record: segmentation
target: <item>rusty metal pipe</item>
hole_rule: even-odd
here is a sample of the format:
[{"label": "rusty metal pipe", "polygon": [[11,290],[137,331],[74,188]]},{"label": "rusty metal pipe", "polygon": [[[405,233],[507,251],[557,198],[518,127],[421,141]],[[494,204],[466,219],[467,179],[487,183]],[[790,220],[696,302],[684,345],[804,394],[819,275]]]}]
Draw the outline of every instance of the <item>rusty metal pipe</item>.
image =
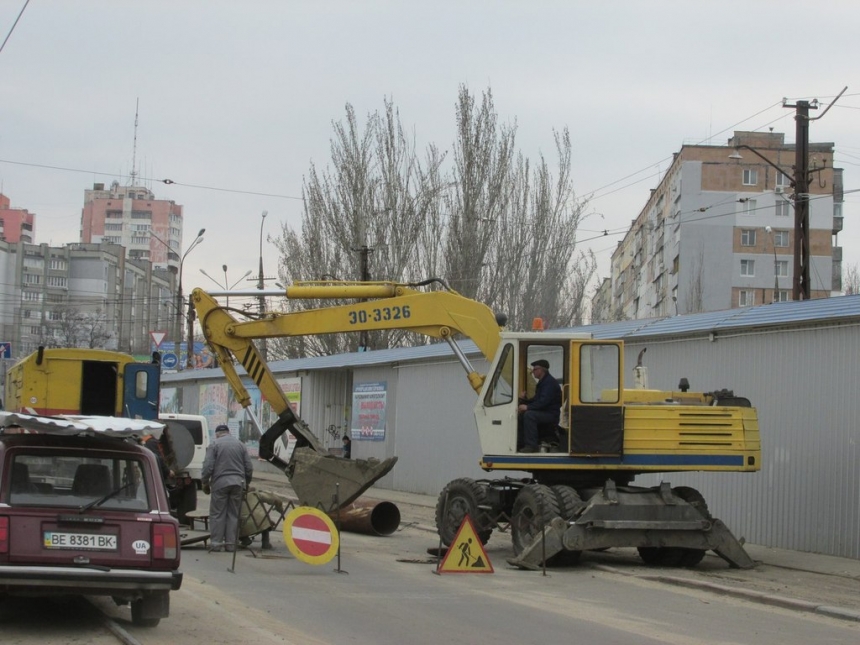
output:
[{"label": "rusty metal pipe", "polygon": [[336,524],[339,520],[341,530],[346,531],[371,535],[386,536],[395,532],[399,526],[401,516],[398,508],[393,502],[359,499],[354,502],[341,508],[338,515],[337,510],[329,515]]}]

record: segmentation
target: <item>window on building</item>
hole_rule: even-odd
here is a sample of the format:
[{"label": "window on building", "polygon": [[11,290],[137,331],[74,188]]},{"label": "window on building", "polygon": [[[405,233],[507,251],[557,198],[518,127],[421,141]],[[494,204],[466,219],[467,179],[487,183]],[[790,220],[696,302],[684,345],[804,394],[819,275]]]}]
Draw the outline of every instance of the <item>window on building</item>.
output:
[{"label": "window on building", "polygon": [[122,211],[120,210],[107,210],[105,213],[105,217],[108,218],[117,218],[121,219],[122,217]]},{"label": "window on building", "polygon": [[775,247],[786,248],[789,246],[789,231],[782,230],[784,231],[774,231],[773,238],[773,243]]},{"label": "window on building", "polygon": [[753,229],[743,229],[741,232],[741,246],[755,246],[756,242],[756,231]]},{"label": "window on building", "polygon": [[47,281],[47,285],[50,287],[67,287],[67,278],[64,276],[48,276]]},{"label": "window on building", "polygon": [[777,172],[776,179],[776,186],[790,186],[791,180],[789,176],[781,172]]},{"label": "window on building", "polygon": [[41,330],[40,326],[32,326],[29,328],[31,336],[32,335],[39,335],[41,331]]},{"label": "window on building", "polygon": [[781,217],[789,217],[791,210],[791,204],[787,201],[777,196],[775,204],[775,210],[776,216]]},{"label": "window on building", "polygon": [[757,208],[757,203],[755,199],[748,198],[743,202],[744,210],[744,214],[749,215],[754,214]]},{"label": "window on building", "polygon": [[755,260],[743,259],[741,262],[741,266],[740,275],[742,276],[751,277],[755,275]]},{"label": "window on building", "polygon": [[753,169],[743,169],[743,185],[753,186],[757,185],[757,170]]},{"label": "window on building", "polygon": [[31,310],[27,309],[23,309],[22,312],[22,318],[26,319],[31,317]]},{"label": "window on building", "polygon": [[51,258],[50,263],[50,269],[55,270],[66,270],[67,264],[65,260],[60,258]]},{"label": "window on building", "polygon": [[779,290],[775,292],[774,302],[785,302],[789,301],[789,292],[786,290]]},{"label": "window on building", "polygon": [[739,290],[739,296],[738,305],[741,307],[747,307],[755,305],[755,290]]},{"label": "window on building", "polygon": [[785,277],[789,275],[789,262],[786,260],[780,260],[775,263],[776,276]]},{"label": "window on building", "polygon": [[40,292],[30,291],[22,291],[22,299],[25,301],[36,302],[40,302],[42,298],[42,294]]},{"label": "window on building", "polygon": [[24,284],[32,285],[36,285],[41,284],[41,274],[23,273],[23,280]]}]

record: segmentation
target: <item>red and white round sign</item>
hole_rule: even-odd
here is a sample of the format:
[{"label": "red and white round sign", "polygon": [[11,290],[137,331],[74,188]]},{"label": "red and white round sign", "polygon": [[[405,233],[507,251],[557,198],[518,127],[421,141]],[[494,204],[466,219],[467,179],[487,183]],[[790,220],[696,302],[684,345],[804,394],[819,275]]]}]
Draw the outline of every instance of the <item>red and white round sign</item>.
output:
[{"label": "red and white round sign", "polygon": [[294,509],[285,517],[283,530],[285,544],[293,555],[300,560],[307,563],[316,565],[328,563],[337,552],[339,544],[339,538],[337,530],[331,519],[324,513],[318,509],[310,507],[301,506]]}]

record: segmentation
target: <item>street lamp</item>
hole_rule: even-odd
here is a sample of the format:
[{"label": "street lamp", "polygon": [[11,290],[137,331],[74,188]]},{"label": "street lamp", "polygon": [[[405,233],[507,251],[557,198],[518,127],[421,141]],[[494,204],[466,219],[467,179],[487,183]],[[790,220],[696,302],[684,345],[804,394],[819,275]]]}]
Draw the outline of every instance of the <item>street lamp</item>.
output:
[{"label": "street lamp", "polygon": [[772,302],[777,302],[779,289],[778,276],[778,266],[775,242],[775,236],[772,227],[766,225],[765,230],[771,237],[772,247],[774,258],[774,271],[775,275],[774,282],[774,292]]},{"label": "street lamp", "polygon": [[[223,285],[226,291],[230,291],[243,280],[251,274],[252,270],[249,269],[244,275],[231,285],[229,283],[227,275],[227,266],[225,263],[222,267],[225,281]],[[200,272],[220,287],[222,286],[219,281],[214,278],[203,269],[201,267]],[[226,307],[229,307],[229,294],[226,297]]]},{"label": "street lamp", "polygon": [[[177,316],[181,317],[181,313],[182,305],[184,301],[182,283],[183,267],[184,261],[188,254],[202,242],[205,228],[201,228],[197,235],[180,259],[178,274],[178,298],[179,304]],[[186,320],[187,327],[186,367],[190,370],[193,366],[193,329],[194,313],[193,304],[189,298]],[[179,342],[176,349],[179,350]]]}]

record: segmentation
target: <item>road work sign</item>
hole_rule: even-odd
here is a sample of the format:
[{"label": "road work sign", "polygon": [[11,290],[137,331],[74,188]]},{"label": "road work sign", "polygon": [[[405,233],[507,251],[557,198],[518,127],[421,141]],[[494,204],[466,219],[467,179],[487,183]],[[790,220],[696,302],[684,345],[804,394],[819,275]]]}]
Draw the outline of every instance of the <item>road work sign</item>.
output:
[{"label": "road work sign", "polygon": [[478,537],[470,517],[466,515],[456,535],[438,568],[438,573],[495,573],[482,543]]},{"label": "road work sign", "polygon": [[324,513],[316,508],[301,506],[292,510],[284,519],[284,541],[291,553],[298,559],[306,563],[314,565],[324,564],[330,561],[338,551],[339,543],[339,538],[337,530],[331,519]]}]

